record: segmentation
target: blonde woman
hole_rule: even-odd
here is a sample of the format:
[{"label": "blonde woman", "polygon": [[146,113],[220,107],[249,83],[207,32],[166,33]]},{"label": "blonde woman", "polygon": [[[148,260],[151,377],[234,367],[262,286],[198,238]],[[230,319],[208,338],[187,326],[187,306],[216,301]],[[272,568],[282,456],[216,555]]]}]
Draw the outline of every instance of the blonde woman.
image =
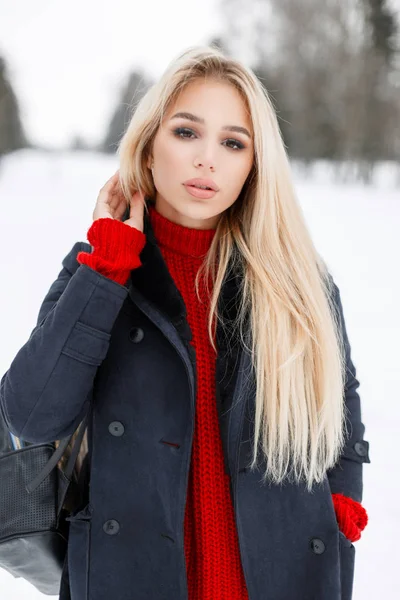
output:
[{"label": "blonde woman", "polygon": [[99,193],[86,243],[78,241],[63,261],[63,269],[44,300],[34,332],[13,361],[1,384],[1,407],[14,435],[36,443],[64,438],[75,430],[90,406],[92,413],[88,429],[88,452],[81,471],[87,490],[85,501],[70,517],[68,554],[59,597],[75,600],[244,600],[350,600],[352,591],[356,542],[368,520],[362,503],[362,465],[369,460],[360,411],[359,385],[350,352],[339,291],[312,241],[294,193],[288,160],[270,97],[251,70],[212,47],[190,48],[170,64],[163,76],[140,101],[119,147],[120,168]]}]

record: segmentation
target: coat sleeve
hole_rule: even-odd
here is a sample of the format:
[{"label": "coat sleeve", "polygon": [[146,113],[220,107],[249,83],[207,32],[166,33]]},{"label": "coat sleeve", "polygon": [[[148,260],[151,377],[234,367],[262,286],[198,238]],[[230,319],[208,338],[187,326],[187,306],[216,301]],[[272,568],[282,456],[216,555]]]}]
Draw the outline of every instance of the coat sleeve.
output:
[{"label": "coat sleeve", "polygon": [[342,494],[358,502],[362,503],[363,487],[363,463],[370,463],[369,454],[369,442],[364,439],[365,426],[362,421],[360,396],[357,390],[360,384],[356,375],[356,370],[351,358],[351,348],[347,333],[340,293],[337,286],[333,281],[333,291],[334,307],[336,311],[345,349],[346,372],[345,385],[345,399],[347,426],[346,444],[337,464],[327,472],[329,482],[332,494]]},{"label": "coat sleeve", "polygon": [[127,288],[99,273],[86,265],[79,264],[76,258],[79,251],[91,251],[91,246],[84,242],[77,242],[62,262],[62,269],[57,278],[52,284],[41,305],[36,325],[27,341],[17,353],[8,370],[2,377],[0,385],[0,410],[9,430],[18,437],[28,442],[39,443],[61,439],[72,434],[82,419],[89,405],[92,388],[97,370],[107,354],[113,325],[128,292]]}]

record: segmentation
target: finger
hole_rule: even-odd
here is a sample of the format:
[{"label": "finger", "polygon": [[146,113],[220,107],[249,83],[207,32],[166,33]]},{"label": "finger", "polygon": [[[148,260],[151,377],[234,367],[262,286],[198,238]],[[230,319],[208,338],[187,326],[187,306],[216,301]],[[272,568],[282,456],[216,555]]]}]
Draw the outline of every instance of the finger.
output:
[{"label": "finger", "polygon": [[126,204],[125,196],[121,187],[120,183],[118,182],[114,187],[114,188],[109,191],[109,204],[113,207],[114,207],[118,206],[121,202],[125,204]]},{"label": "finger", "polygon": [[106,183],[101,190],[101,194],[106,198],[106,202],[109,204],[113,196],[122,194],[122,189],[120,185],[119,176],[118,174],[114,174]]},{"label": "finger", "polygon": [[136,206],[140,206],[144,205],[144,195],[141,191],[137,190],[138,191],[134,192],[131,198],[130,203],[131,208],[135,208]]},{"label": "finger", "polygon": [[108,183],[114,184],[119,178],[119,170],[117,170],[107,181],[105,185],[110,184]]},{"label": "finger", "polygon": [[133,217],[138,218],[142,218],[144,214],[144,208],[145,198],[144,194],[138,191],[133,194],[130,203],[130,218]]},{"label": "finger", "polygon": [[108,191],[114,187],[115,185],[119,180],[119,170],[117,170],[112,177],[109,178],[101,189],[103,191]]},{"label": "finger", "polygon": [[123,215],[125,214],[126,208],[126,203],[120,203],[114,210],[115,218],[119,220],[122,220]]},{"label": "finger", "polygon": [[118,211],[122,209],[125,210],[127,205],[125,197],[122,193],[118,193],[120,194],[114,194],[110,200],[109,199],[109,204],[111,208]]}]

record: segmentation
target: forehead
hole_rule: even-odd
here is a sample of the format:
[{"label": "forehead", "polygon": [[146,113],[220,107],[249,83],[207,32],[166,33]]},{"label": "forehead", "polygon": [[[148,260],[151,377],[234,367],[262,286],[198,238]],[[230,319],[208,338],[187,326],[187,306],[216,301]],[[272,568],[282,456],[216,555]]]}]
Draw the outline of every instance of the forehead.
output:
[{"label": "forehead", "polygon": [[234,85],[228,82],[220,81],[213,79],[206,80],[200,79],[188,84],[175,98],[171,103],[165,115],[167,120],[177,112],[190,112],[210,123],[221,121],[221,124],[244,125],[251,129],[251,120],[246,102]]}]

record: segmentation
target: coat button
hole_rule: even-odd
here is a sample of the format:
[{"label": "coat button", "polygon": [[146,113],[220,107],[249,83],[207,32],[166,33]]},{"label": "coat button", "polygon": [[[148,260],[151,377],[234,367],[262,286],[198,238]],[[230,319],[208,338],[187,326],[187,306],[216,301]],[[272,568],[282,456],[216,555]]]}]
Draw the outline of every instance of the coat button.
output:
[{"label": "coat button", "polygon": [[111,435],[116,436],[118,437],[123,435],[124,433],[124,426],[121,422],[117,421],[114,421],[109,424],[108,429],[111,434]]},{"label": "coat button", "polygon": [[106,521],[103,525],[103,531],[109,535],[113,535],[117,534],[120,528],[118,521],[117,521],[113,519]]},{"label": "coat button", "polygon": [[129,334],[129,338],[133,343],[137,343],[141,341],[144,337],[144,333],[142,329],[138,327],[134,327],[130,329]]},{"label": "coat button", "polygon": [[325,546],[324,542],[321,539],[317,538],[313,538],[310,543],[311,548],[315,554],[322,554],[325,550]]},{"label": "coat button", "polygon": [[364,442],[357,442],[356,444],[355,442],[354,448],[356,452],[359,456],[366,456],[368,452],[368,450]]}]

